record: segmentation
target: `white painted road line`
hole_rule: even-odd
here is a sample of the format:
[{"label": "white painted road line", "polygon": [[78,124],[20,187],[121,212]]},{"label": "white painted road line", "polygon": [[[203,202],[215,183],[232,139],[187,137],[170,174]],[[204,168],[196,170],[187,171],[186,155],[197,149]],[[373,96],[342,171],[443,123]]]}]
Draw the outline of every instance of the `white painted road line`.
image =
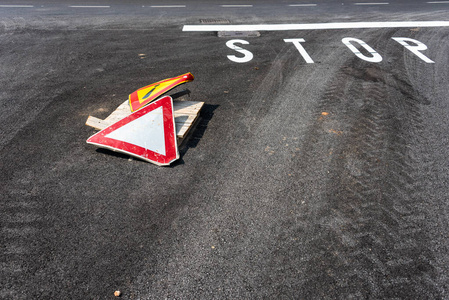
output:
[{"label": "white painted road line", "polygon": [[426,3],[431,4],[449,4],[449,1],[434,1],[430,2],[426,2]]},{"label": "white painted road line", "polygon": [[276,31],[299,30],[310,30],[333,29],[357,29],[380,28],[386,28],[429,27],[449,27],[449,21],[408,21],[404,22],[359,22],[337,23],[321,23],[299,24],[270,24],[248,25],[183,25],[183,31],[209,32],[220,31]]},{"label": "white painted road line", "polygon": [[187,6],[185,5],[153,5],[149,7],[153,8],[184,8]]},{"label": "white painted road line", "polygon": [[71,5],[68,7],[75,8],[109,8],[112,6],[89,6],[75,5]]},{"label": "white painted road line", "polygon": [[389,5],[389,3],[385,2],[381,3],[354,3],[354,5]]},{"label": "white painted road line", "polygon": [[294,7],[310,7],[317,6],[317,4],[291,4],[287,6]]},{"label": "white painted road line", "polygon": [[236,8],[249,7],[253,7],[253,5],[220,5],[221,7],[228,8]]},{"label": "white painted road line", "polygon": [[35,6],[31,5],[0,5],[0,8],[32,8]]}]

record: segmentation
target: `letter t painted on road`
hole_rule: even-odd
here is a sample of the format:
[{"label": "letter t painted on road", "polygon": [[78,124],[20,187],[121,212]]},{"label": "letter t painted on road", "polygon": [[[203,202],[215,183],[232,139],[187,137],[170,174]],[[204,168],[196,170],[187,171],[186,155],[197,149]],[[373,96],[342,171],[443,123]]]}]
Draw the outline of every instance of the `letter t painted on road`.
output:
[{"label": "letter t painted on road", "polygon": [[314,63],[314,61],[312,59],[301,44],[301,42],[305,42],[305,40],[301,38],[298,38],[294,39],[284,39],[284,42],[289,42],[293,43],[306,62],[310,64],[310,63]]}]

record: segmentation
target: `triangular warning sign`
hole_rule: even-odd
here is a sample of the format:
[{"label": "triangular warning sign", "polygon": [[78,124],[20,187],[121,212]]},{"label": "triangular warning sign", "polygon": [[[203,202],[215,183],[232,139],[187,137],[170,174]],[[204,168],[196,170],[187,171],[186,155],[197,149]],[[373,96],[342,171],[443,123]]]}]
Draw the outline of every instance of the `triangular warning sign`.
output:
[{"label": "triangular warning sign", "polygon": [[168,165],[179,157],[173,109],[173,102],[171,96],[166,96],[137,111],[90,137],[86,142],[100,147],[123,153],[140,158],[158,165]]}]

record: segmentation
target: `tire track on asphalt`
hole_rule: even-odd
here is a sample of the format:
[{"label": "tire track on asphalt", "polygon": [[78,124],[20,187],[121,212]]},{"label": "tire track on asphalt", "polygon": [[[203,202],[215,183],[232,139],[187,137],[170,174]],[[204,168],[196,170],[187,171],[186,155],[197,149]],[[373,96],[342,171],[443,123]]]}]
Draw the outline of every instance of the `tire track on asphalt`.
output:
[{"label": "tire track on asphalt", "polygon": [[[42,219],[39,209],[40,205],[36,197],[37,193],[37,189],[32,185],[32,174],[27,174],[31,176],[22,179],[15,183],[8,182],[4,177],[2,181],[5,185],[7,181],[9,187],[3,203],[3,211],[1,221],[1,241],[2,247],[1,260],[1,270],[2,286],[0,292],[0,298],[5,299],[29,299],[30,296],[23,287],[28,285],[30,282],[24,282],[24,278],[23,274],[32,274],[38,272],[27,262],[39,252],[38,250],[39,241],[35,241],[35,237],[38,233]],[[17,201],[18,197],[22,200]]]},{"label": "tire track on asphalt", "polygon": [[[429,239],[426,233],[426,214],[418,204],[426,198],[421,185],[423,178],[417,170],[417,164],[410,145],[420,141],[419,130],[423,127],[419,106],[428,101],[414,91],[407,79],[402,79],[404,66],[400,63],[399,71],[390,75],[378,65],[364,63],[357,60],[351,60],[336,76],[325,93],[317,111],[317,120],[310,129],[308,148],[303,152],[314,152],[319,143],[327,145],[329,160],[329,175],[323,200],[314,213],[315,222],[310,226],[312,239],[306,240],[310,253],[307,259],[307,272],[310,276],[304,286],[304,295],[319,295],[319,291],[328,290],[330,297],[354,298],[404,298],[441,297],[437,285],[434,258],[428,246]],[[308,155],[308,159],[300,161],[297,167],[307,169],[306,165],[323,163]],[[319,112],[327,112],[326,117]]]},{"label": "tire track on asphalt", "polygon": [[[14,19],[4,21],[5,30],[0,32],[0,37],[5,44],[14,46],[8,47],[4,47],[0,49],[0,62],[2,66],[6,71],[0,74],[0,84],[3,88],[0,94],[0,102],[2,105],[2,110],[0,113],[0,124],[2,128],[0,135],[0,151],[14,138],[16,134],[37,117],[54,99],[51,95],[41,95],[38,91],[40,87],[47,84],[49,90],[56,94],[59,89],[51,84],[55,81],[53,69],[46,70],[45,74],[32,75],[34,70],[38,69],[44,62],[33,58],[29,58],[24,61],[26,51],[31,49],[32,52],[36,52],[37,44],[28,42],[34,34],[41,34],[26,29],[26,22],[20,18]],[[47,53],[52,53],[56,50],[53,49]],[[10,97],[14,94],[14,98]]]},{"label": "tire track on asphalt", "polygon": [[443,30],[434,30],[431,34],[417,30],[412,38],[425,41],[430,45],[438,45],[438,47],[430,48],[429,56],[434,57],[436,62],[432,68],[417,68],[418,63],[413,56],[405,51],[403,56],[404,70],[419,93],[430,100],[428,105],[424,106],[423,112],[424,118],[422,133],[423,138],[416,156],[420,161],[419,171],[424,179],[421,184],[428,196],[421,204],[424,208],[434,213],[429,220],[429,234],[432,238],[429,245],[436,257],[435,267],[438,272],[438,282],[444,296],[449,292],[448,264],[449,258],[447,248],[448,215],[449,208],[447,204],[447,182],[449,182],[449,171],[447,163],[449,159],[447,152],[440,149],[449,149],[448,139],[440,138],[446,136],[449,126],[447,119],[447,90],[449,74],[448,68],[449,60],[447,54],[449,50],[449,45],[448,41],[449,33]]},{"label": "tire track on asphalt", "polygon": [[[226,147],[227,155],[219,158],[213,163],[213,169],[220,169],[215,175],[203,179],[208,185],[216,187],[209,191],[201,189],[192,192],[186,199],[195,210],[188,223],[184,223],[184,227],[178,226],[179,230],[176,241],[172,248],[160,255],[164,257],[150,263],[145,269],[153,270],[139,276],[137,285],[138,295],[144,299],[164,297],[225,298],[256,298],[271,295],[277,284],[275,268],[269,264],[273,256],[279,258],[282,254],[279,249],[278,240],[280,226],[277,221],[284,217],[284,210],[276,200],[277,185],[280,184],[278,171],[284,175],[284,169],[276,171],[274,162],[280,163],[285,157],[272,156],[266,151],[277,142],[281,142],[280,148],[284,148],[285,143],[279,134],[285,130],[293,134],[285,125],[290,123],[290,118],[297,118],[296,114],[289,114],[285,120],[278,116],[302,106],[302,100],[292,104],[279,94],[294,94],[298,92],[283,89],[286,80],[298,83],[297,79],[290,76],[303,63],[302,57],[295,55],[297,50],[287,45],[277,54],[274,62],[269,64],[266,72],[260,74],[254,82],[256,92],[243,99],[231,128],[213,143],[213,147]],[[263,180],[249,184],[254,177],[263,174]],[[195,173],[204,172],[204,167],[200,167]],[[308,84],[299,81],[304,90]],[[173,224],[181,224],[182,220],[176,219]]]}]

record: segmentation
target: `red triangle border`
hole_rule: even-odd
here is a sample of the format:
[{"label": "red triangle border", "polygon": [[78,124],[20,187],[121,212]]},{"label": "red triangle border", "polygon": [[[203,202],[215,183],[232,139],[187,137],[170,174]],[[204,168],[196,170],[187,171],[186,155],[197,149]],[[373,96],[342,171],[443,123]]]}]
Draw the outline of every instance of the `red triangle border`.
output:
[{"label": "red triangle border", "polygon": [[[168,165],[179,158],[179,154],[177,144],[176,130],[173,109],[173,101],[170,96],[166,96],[155,101],[104,129],[90,137],[86,142],[100,147],[127,154],[161,166]],[[105,136],[110,133],[127,124],[160,107],[162,107],[163,113],[163,117],[165,141],[165,149],[166,155],[161,154],[139,146],[127,142],[114,139]]]}]

